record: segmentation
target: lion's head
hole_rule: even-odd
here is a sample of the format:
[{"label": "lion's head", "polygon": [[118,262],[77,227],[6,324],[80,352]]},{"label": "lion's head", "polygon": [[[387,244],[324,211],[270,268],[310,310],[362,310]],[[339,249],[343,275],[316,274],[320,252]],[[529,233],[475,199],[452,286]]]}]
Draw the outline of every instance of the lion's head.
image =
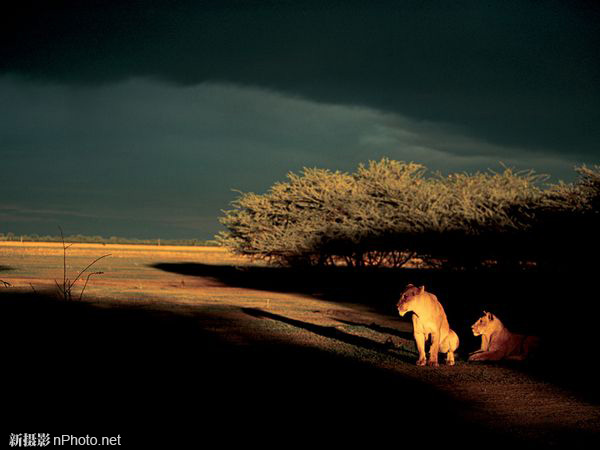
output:
[{"label": "lion's head", "polygon": [[425,290],[424,285],[419,288],[409,284],[405,289],[401,295],[399,300],[396,305],[400,316],[404,316],[408,312],[413,310],[412,305]]},{"label": "lion's head", "polygon": [[474,336],[486,335],[490,335],[494,330],[501,326],[501,323],[494,314],[484,311],[482,316],[472,325],[472,329]]}]

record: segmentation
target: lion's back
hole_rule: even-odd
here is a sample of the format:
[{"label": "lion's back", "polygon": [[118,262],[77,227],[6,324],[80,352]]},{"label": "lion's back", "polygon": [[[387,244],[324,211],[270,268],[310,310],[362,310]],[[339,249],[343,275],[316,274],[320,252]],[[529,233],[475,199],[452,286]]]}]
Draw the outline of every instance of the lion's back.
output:
[{"label": "lion's back", "polygon": [[539,337],[512,333],[505,329],[505,332],[509,334],[509,338],[506,342],[505,351],[506,357],[514,359],[525,359],[538,348],[540,341]]},{"label": "lion's back", "polygon": [[449,329],[448,320],[444,309],[442,305],[434,294],[427,292],[427,297],[422,304],[421,315],[420,319],[423,324],[429,324],[436,329],[441,325],[443,329]]}]

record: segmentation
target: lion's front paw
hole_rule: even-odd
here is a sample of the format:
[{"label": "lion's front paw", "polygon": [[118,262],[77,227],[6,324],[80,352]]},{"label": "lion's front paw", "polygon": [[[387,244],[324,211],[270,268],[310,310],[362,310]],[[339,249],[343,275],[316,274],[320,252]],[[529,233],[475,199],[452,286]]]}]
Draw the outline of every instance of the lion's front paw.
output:
[{"label": "lion's front paw", "polygon": [[468,361],[477,361],[481,360],[481,353],[474,353],[469,356]]},{"label": "lion's front paw", "polygon": [[428,363],[429,366],[434,367],[439,367],[439,364],[437,360],[430,360]]},{"label": "lion's front paw", "polygon": [[426,364],[426,359],[424,358],[419,358],[416,363],[417,366],[425,366]]}]

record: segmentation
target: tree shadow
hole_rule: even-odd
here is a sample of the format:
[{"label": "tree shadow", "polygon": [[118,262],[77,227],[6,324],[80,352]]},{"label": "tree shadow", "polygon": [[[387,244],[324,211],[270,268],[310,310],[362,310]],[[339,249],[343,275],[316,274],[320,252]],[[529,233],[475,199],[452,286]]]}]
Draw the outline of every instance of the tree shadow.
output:
[{"label": "tree shadow", "polygon": [[273,292],[296,293],[339,302],[369,305],[377,309],[391,313],[395,311],[395,304],[398,296],[405,284],[398,283],[398,270],[367,270],[358,272],[354,270],[342,268],[288,268],[278,267],[215,265],[196,263],[158,263],[150,266],[154,268],[173,273],[211,279],[226,285]]},{"label": "tree shadow", "polygon": [[[372,350],[385,355],[393,356],[400,361],[407,363],[414,363],[414,352],[408,349],[400,351],[386,343],[382,343],[360,336],[347,333],[337,328],[330,326],[324,326],[301,321],[255,308],[242,308],[243,312],[253,317],[260,318],[266,318],[287,324],[310,332],[320,336],[336,340],[351,345],[368,350]],[[407,353],[411,353],[410,357]]]},{"label": "tree shadow", "polygon": [[[191,307],[178,311],[169,306],[145,305],[136,306],[105,302],[65,302],[43,294],[0,292],[0,320],[8,367],[2,382],[6,395],[3,401],[11,413],[6,423],[15,429],[42,427],[59,435],[99,427],[121,435],[137,446],[163,444],[171,447],[196,442],[258,442],[284,446],[294,443],[335,445],[359,442],[385,446],[391,434],[397,436],[399,419],[407,433],[401,437],[404,443],[417,435],[419,442],[432,426],[449,432],[427,436],[427,443],[464,443],[464,435],[490,437],[506,445],[518,443],[520,439],[498,430],[491,417],[478,415],[471,405],[417,380],[376,368],[357,358],[345,357],[312,347],[300,346],[254,333],[248,322],[258,317],[276,320],[352,344],[380,351],[384,351],[370,341],[262,311],[247,309],[242,315],[237,307]],[[230,335],[237,335],[237,343],[232,343]]]},{"label": "tree shadow", "polygon": [[409,269],[373,269],[355,270],[344,268],[294,268],[211,265],[195,263],[159,263],[151,267],[169,272],[212,279],[229,286],[269,291],[297,293],[336,302],[365,305],[380,313],[391,317],[396,315],[395,304],[400,293],[406,284],[424,285],[439,298],[444,307],[451,326],[459,335],[461,342],[459,353],[466,354],[480,348],[481,339],[472,335],[471,326],[481,315],[483,310],[490,311],[497,315],[511,331],[542,337],[542,347],[535,361],[511,366],[536,376],[542,380],[565,387],[586,400],[600,402],[600,391],[593,372],[587,369],[586,362],[590,360],[589,354],[595,351],[597,322],[600,315],[600,302],[595,301],[597,287],[592,266],[574,266],[570,272],[546,272],[539,270],[480,270],[464,271]]},{"label": "tree shadow", "polygon": [[413,339],[413,333],[407,332],[392,328],[379,325],[373,322],[355,322],[342,319],[336,318],[337,321],[351,326],[358,326],[366,328],[379,333],[396,336],[403,339]]}]

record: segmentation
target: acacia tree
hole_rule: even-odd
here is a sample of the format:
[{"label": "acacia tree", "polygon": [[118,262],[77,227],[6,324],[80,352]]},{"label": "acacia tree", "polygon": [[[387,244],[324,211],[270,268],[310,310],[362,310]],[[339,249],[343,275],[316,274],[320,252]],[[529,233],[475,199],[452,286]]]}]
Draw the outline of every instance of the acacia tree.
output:
[{"label": "acacia tree", "polygon": [[584,177],[578,185],[558,185],[542,190],[543,177],[532,172],[514,172],[509,168],[500,173],[452,174],[445,177],[439,174],[427,175],[426,168],[420,164],[383,160],[359,166],[353,174],[321,169],[306,169],[300,174],[289,173],[287,182],[276,183],[266,194],[242,193],[220,220],[228,230],[217,235],[217,240],[241,254],[283,264],[374,266],[401,266],[415,256],[432,261],[444,261],[456,264],[479,264],[485,260],[497,260],[533,258],[540,253],[536,245],[524,245],[528,233],[541,230],[540,223],[551,211],[555,214],[589,209],[598,187],[598,170],[580,169]]}]

